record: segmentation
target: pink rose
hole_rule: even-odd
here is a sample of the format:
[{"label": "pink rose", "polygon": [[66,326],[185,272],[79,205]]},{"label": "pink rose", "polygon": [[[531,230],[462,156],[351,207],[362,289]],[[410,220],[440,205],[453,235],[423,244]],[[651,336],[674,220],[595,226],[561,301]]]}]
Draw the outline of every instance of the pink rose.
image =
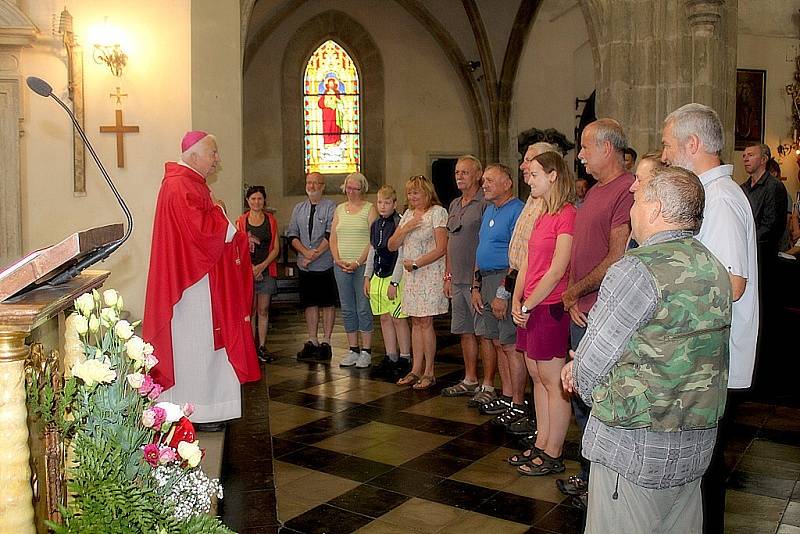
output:
[{"label": "pink rose", "polygon": [[154,468],[158,464],[160,453],[159,448],[156,444],[152,444],[152,443],[145,446],[143,452],[145,461]]},{"label": "pink rose", "polygon": [[177,458],[176,452],[170,447],[162,447],[159,452],[158,462],[163,465],[170,463],[176,460]]},{"label": "pink rose", "polygon": [[163,387],[162,386],[158,384],[154,384],[148,395],[147,395],[150,400],[155,401],[163,391]]},{"label": "pink rose", "polygon": [[142,416],[142,423],[144,427],[149,428],[155,428],[156,415],[154,409],[147,408],[143,411]]},{"label": "pink rose", "polygon": [[183,414],[187,417],[191,416],[194,412],[195,408],[194,404],[190,403],[185,403],[182,407]]},{"label": "pink rose", "polygon": [[163,408],[156,406],[151,409],[154,413],[154,421],[153,428],[157,428],[161,426],[165,422],[166,418],[166,412]]},{"label": "pink rose", "polygon": [[148,395],[154,386],[155,384],[151,376],[149,375],[145,375],[142,384],[138,389],[139,393],[142,395]]}]

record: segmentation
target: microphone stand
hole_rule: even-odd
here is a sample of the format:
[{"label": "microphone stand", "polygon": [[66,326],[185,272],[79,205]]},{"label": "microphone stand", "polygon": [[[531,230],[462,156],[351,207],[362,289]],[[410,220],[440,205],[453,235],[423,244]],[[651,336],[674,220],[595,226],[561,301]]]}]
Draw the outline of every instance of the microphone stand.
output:
[{"label": "microphone stand", "polygon": [[[39,95],[51,97],[66,111],[84,143],[121,207],[127,219],[127,229],[122,238],[97,248],[84,258],[48,281],[49,285],[59,285],[72,279],[85,269],[94,264],[107,258],[116,250],[130,237],[133,227],[133,220],[132,215],[122,197],[113,183],[108,173],[100,160],[82,128],[69,108],[57,97],[53,94],[49,84],[37,78],[29,77],[27,81],[30,88]],[[31,83],[32,79],[35,86],[39,82],[49,88],[49,94],[41,94],[41,85],[34,87]]]}]

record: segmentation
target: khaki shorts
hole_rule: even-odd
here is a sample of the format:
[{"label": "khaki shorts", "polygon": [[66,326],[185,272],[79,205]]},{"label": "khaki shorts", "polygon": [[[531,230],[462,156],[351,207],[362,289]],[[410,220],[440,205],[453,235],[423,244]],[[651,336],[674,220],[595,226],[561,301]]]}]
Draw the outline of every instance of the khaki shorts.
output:
[{"label": "khaki shorts", "polygon": [[451,334],[475,334],[475,328],[476,314],[472,305],[471,298],[471,285],[467,284],[451,284]]}]

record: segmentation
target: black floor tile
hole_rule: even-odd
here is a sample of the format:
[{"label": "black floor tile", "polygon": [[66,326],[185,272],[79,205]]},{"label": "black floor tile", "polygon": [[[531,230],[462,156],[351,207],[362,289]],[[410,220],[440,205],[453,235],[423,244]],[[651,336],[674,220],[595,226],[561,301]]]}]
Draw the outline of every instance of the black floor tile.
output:
[{"label": "black floor tile", "polygon": [[377,518],[407,501],[410,497],[405,495],[369,485],[363,484],[352,490],[329,501],[328,504],[340,508],[356,513],[368,516],[373,518]]},{"label": "black floor tile", "polygon": [[413,459],[402,465],[403,468],[410,469],[443,477],[448,477],[470,465],[470,461],[432,452],[428,452]]},{"label": "black floor tile", "polygon": [[296,405],[318,410],[336,413],[351,409],[359,406],[359,404],[340,399],[336,399],[328,397],[299,392],[292,392],[270,399],[278,402]]},{"label": "black floor tile", "polygon": [[782,444],[797,446],[800,442],[800,432],[797,431],[763,428],[759,430],[758,435],[760,439],[766,439],[770,441]]},{"label": "black floor tile", "polygon": [[436,419],[417,429],[419,430],[440,435],[456,437],[464,435],[477,428],[477,425],[441,419]]},{"label": "black floor tile", "polygon": [[728,480],[727,487],[739,491],[777,498],[783,499],[787,499],[792,495],[795,482],[791,480],[780,479],[767,476],[749,473],[737,470],[733,472]]},{"label": "black floor tile", "polygon": [[306,445],[277,437],[272,437],[273,458],[278,459],[287,454],[296,452],[306,447]]},{"label": "black floor tile", "polygon": [[246,528],[267,527],[274,527],[278,525],[276,513],[276,494],[274,490],[268,490],[237,492],[225,490],[225,498],[219,502],[222,519],[226,526],[237,532]]},{"label": "black floor tile", "polygon": [[275,490],[275,485],[272,462],[270,459],[269,461],[254,462],[244,465],[229,466],[225,473],[224,488],[225,493],[232,492],[240,492],[260,490]]},{"label": "black floor tile", "polygon": [[483,503],[497,493],[497,490],[474,485],[454,480],[445,479],[443,482],[422,495],[422,498],[463,509],[473,511],[477,510]]},{"label": "black floor tile", "polygon": [[303,467],[319,470],[339,462],[348,457],[347,455],[338,452],[311,446],[286,455],[281,458],[282,461]]},{"label": "black floor tile", "polygon": [[475,442],[459,438],[456,438],[434,449],[434,452],[471,461],[475,461],[483,457],[497,449],[497,445]]},{"label": "black floor tile", "polygon": [[373,520],[371,518],[326,504],[322,504],[287,522],[286,527],[307,534],[348,534],[357,530]]},{"label": "black floor tile", "polygon": [[363,420],[356,420],[343,415],[345,412],[338,414],[303,425],[287,431],[278,435],[279,438],[308,445],[313,444],[351,429],[359,427],[367,422]]},{"label": "black floor tile", "polygon": [[429,490],[442,482],[444,478],[433,474],[415,471],[403,468],[396,468],[371,480],[368,484],[378,487],[396,492],[408,496],[419,497]]},{"label": "black floor tile", "polygon": [[585,521],[585,514],[580,510],[571,506],[557,505],[550,511],[535,523],[535,527],[550,531],[561,533],[576,532],[583,532]]},{"label": "black floor tile", "polygon": [[354,456],[345,456],[341,461],[320,467],[319,470],[329,474],[338,476],[360,482],[365,482],[375,477],[379,476],[392,470],[394,466]]},{"label": "black floor tile", "polygon": [[476,509],[476,512],[515,522],[529,525],[533,524],[554,508],[556,504],[526,497],[516,495],[500,491],[493,496]]},{"label": "black floor tile", "polygon": [[496,427],[487,422],[459,436],[462,439],[475,442],[500,446],[504,445],[511,440],[511,438],[502,427]]}]

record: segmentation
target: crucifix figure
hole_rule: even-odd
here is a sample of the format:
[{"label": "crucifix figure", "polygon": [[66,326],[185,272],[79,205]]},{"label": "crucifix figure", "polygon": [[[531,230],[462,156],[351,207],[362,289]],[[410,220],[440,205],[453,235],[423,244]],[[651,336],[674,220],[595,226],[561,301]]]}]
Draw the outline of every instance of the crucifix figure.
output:
[{"label": "crucifix figure", "polygon": [[139,133],[139,126],[123,125],[122,110],[117,108],[115,111],[115,126],[100,126],[100,133],[116,133],[117,163],[117,168],[124,168],[124,152],[123,135],[126,133]]},{"label": "crucifix figure", "polygon": [[114,93],[109,93],[109,97],[116,98],[116,103],[117,105],[121,105],[121,100],[123,97],[127,97],[128,95],[127,93],[123,93],[122,94],[121,89],[118,85],[116,88],[116,92]]}]

